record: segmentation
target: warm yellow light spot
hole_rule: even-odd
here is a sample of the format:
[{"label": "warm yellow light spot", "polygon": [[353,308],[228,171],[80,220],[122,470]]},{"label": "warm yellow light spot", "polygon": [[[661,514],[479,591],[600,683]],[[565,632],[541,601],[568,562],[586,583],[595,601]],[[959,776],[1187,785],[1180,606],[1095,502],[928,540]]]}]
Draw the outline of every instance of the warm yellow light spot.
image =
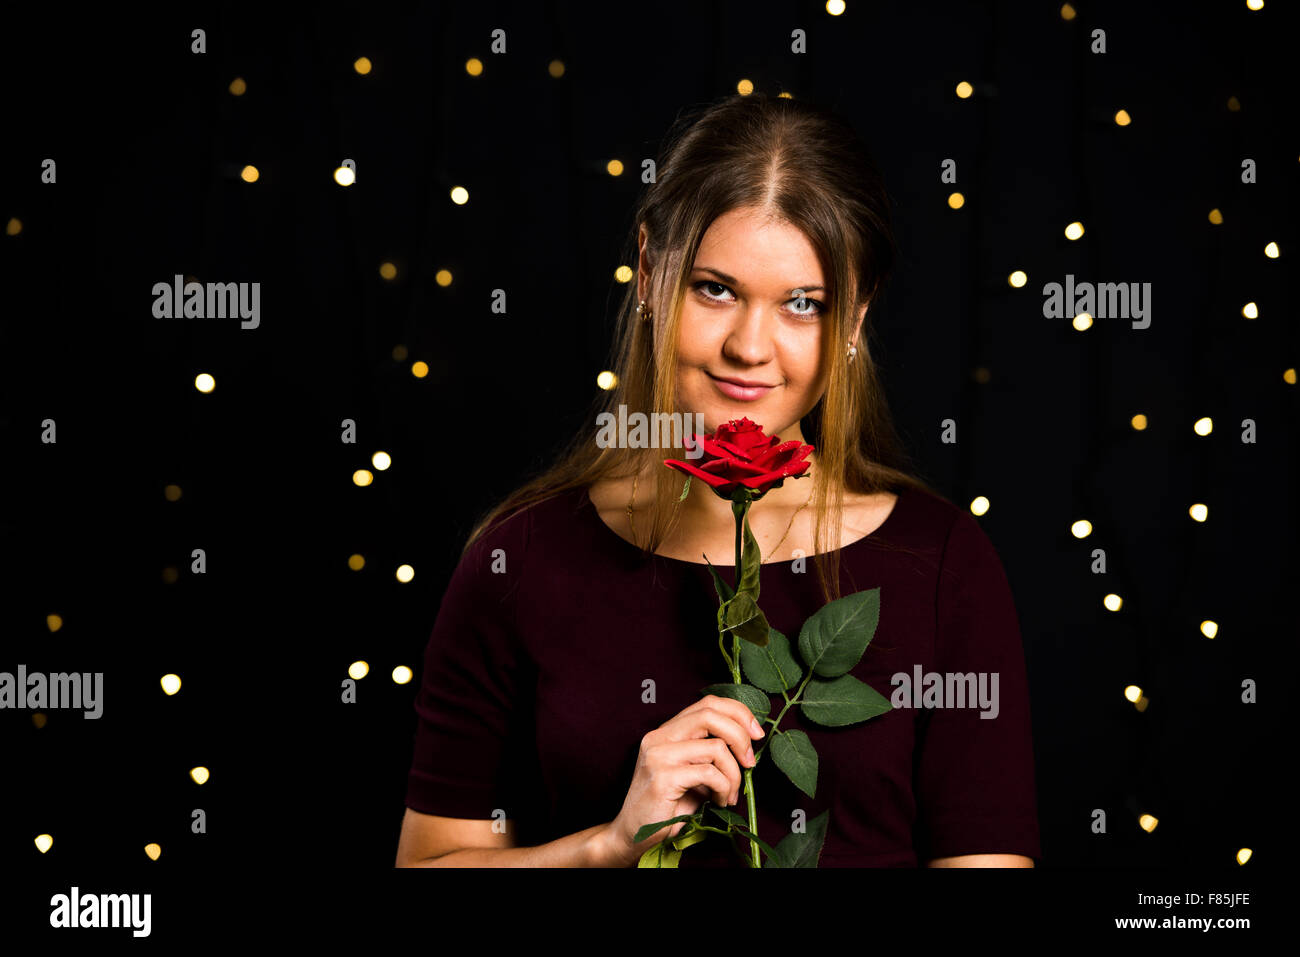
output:
[{"label": "warm yellow light spot", "polygon": [[565,72],[565,66],[563,61],[557,59],[548,62],[548,74],[553,78],[559,78],[563,76]]},{"label": "warm yellow light spot", "polygon": [[46,617],[47,628],[51,633],[56,632],[62,627],[63,621],[60,615],[55,614],[51,614]]},{"label": "warm yellow light spot", "polygon": [[991,374],[989,369],[981,366],[976,368],[972,374],[974,381],[980,384],[987,384],[991,378]]},{"label": "warm yellow light spot", "polygon": [[1131,702],[1136,703],[1142,695],[1142,691],[1140,687],[1135,685],[1129,685],[1124,690],[1124,695],[1127,700]]},{"label": "warm yellow light spot", "polygon": [[614,276],[617,282],[622,283],[628,283],[633,277],[633,270],[629,267],[625,265],[621,265],[616,268]]},{"label": "warm yellow light spot", "polygon": [[787,92],[782,92],[778,94],[778,98],[793,99],[793,95]]},{"label": "warm yellow light spot", "polygon": [[451,271],[446,269],[440,269],[435,274],[435,281],[439,286],[444,287],[451,285],[453,278]]},{"label": "warm yellow light spot", "polygon": [[1132,417],[1131,422],[1132,427],[1136,430],[1141,431],[1146,429],[1148,422],[1147,417],[1143,414],[1137,414]]},{"label": "warm yellow light spot", "polygon": [[160,680],[161,687],[168,696],[174,695],[180,690],[181,684],[181,680],[177,674],[170,673],[163,676]]},{"label": "warm yellow light spot", "polygon": [[411,581],[414,576],[414,570],[412,566],[408,564],[403,564],[396,569],[395,576],[399,582],[405,583]]},{"label": "warm yellow light spot", "polygon": [[197,784],[201,785],[207,782],[210,776],[209,768],[198,766],[191,769],[190,776]]},{"label": "warm yellow light spot", "polygon": [[451,189],[449,194],[452,201],[458,205],[464,205],[468,202],[469,196],[468,190],[462,186],[456,186]]},{"label": "warm yellow light spot", "polygon": [[969,508],[973,515],[980,516],[986,514],[990,507],[990,502],[988,498],[984,496],[979,496],[971,501]]},{"label": "warm yellow light spot", "polygon": [[624,171],[624,165],[619,159],[611,159],[606,165],[607,172],[612,176],[620,176]]},{"label": "warm yellow light spot", "polygon": [[18,235],[22,230],[22,221],[15,217],[11,217],[7,222],[6,227],[6,234],[10,236]]},{"label": "warm yellow light spot", "polygon": [[956,85],[955,90],[957,96],[964,99],[972,96],[974,91],[973,85],[966,81],[961,81]]},{"label": "warm yellow light spot", "polygon": [[369,666],[367,662],[363,660],[359,660],[352,663],[348,669],[348,676],[355,680],[361,680],[368,674]]},{"label": "warm yellow light spot", "polygon": [[1297,370],[1293,367],[1285,370],[1283,374],[1283,380],[1288,384],[1295,385],[1297,381]]},{"label": "warm yellow light spot", "polygon": [[1211,434],[1213,427],[1212,419],[1209,417],[1203,417],[1195,421],[1193,428],[1195,433],[1201,436],[1205,436]]},{"label": "warm yellow light spot", "polygon": [[383,451],[376,451],[372,456],[372,464],[376,470],[381,471],[387,470],[391,465],[391,456],[387,453]]},{"label": "warm yellow light spot", "polygon": [[482,61],[477,58],[469,58],[465,64],[465,69],[468,75],[477,77],[482,74],[484,69]]},{"label": "warm yellow light spot", "polygon": [[147,856],[152,860],[156,861],[160,857],[161,851],[161,847],[156,843],[152,843],[145,846],[144,851]]},{"label": "warm yellow light spot", "polygon": [[1008,278],[1009,284],[1015,288],[1020,288],[1026,285],[1027,281],[1027,274],[1021,270],[1016,270],[1011,273]]},{"label": "warm yellow light spot", "polygon": [[246,165],[242,170],[240,175],[242,180],[248,183],[256,182],[259,177],[259,170],[254,166],[250,165]]},{"label": "warm yellow light spot", "polygon": [[352,479],[355,485],[359,487],[369,486],[373,481],[373,475],[369,470],[363,469],[357,469],[352,475]]},{"label": "warm yellow light spot", "polygon": [[1139,824],[1143,830],[1149,833],[1154,831],[1158,824],[1158,819],[1152,815],[1148,814],[1142,814],[1139,818]]},{"label": "warm yellow light spot", "polygon": [[1208,517],[1208,509],[1206,505],[1199,503],[1192,505],[1189,509],[1190,516],[1197,522],[1204,522]]},{"label": "warm yellow light spot", "polygon": [[1078,240],[1084,233],[1084,225],[1080,222],[1076,221],[1068,224],[1064,231],[1067,238],[1071,240]]},{"label": "warm yellow light spot", "polygon": [[1205,620],[1200,625],[1200,630],[1207,638],[1212,639],[1216,637],[1218,629],[1217,623],[1211,620]]},{"label": "warm yellow light spot", "polygon": [[182,496],[182,490],[178,485],[170,484],[164,488],[164,497],[169,501],[178,501]]},{"label": "warm yellow light spot", "polygon": [[961,209],[965,202],[963,194],[959,192],[953,192],[948,197],[948,205],[953,209]]},{"label": "warm yellow light spot", "polygon": [[164,567],[161,574],[161,578],[164,584],[171,585],[175,584],[179,579],[179,573],[176,567],[171,565]]},{"label": "warm yellow light spot", "polygon": [[407,347],[403,344],[398,344],[393,347],[391,354],[394,361],[402,362],[408,357],[408,352]]},{"label": "warm yellow light spot", "polygon": [[1131,124],[1131,118],[1126,110],[1120,109],[1122,110],[1117,111],[1114,117],[1116,124],[1120,126],[1127,126]]},{"label": "warm yellow light spot", "polygon": [[1080,312],[1072,321],[1072,327],[1078,331],[1085,331],[1093,325],[1093,320],[1090,314],[1086,312]]},{"label": "warm yellow light spot", "polygon": [[1076,10],[1070,3],[1064,3],[1060,10],[1060,15],[1062,19],[1068,21],[1073,20],[1076,16]]},{"label": "warm yellow light spot", "polygon": [[37,729],[41,729],[46,725],[47,721],[46,714],[39,712],[33,712],[32,717],[32,723]]},{"label": "warm yellow light spot", "polygon": [[411,370],[412,375],[417,378],[425,378],[429,373],[429,366],[423,360],[412,363]]},{"label": "warm yellow light spot", "polygon": [[354,553],[348,557],[348,566],[351,570],[356,571],[362,570],[364,568],[365,562],[364,556],[358,553]]},{"label": "warm yellow light spot", "polygon": [[1233,112],[1237,112],[1241,110],[1241,105],[1239,99],[1235,96],[1229,96],[1227,103],[1227,109]]},{"label": "warm yellow light spot", "polygon": [[1259,316],[1259,311],[1256,303],[1252,301],[1245,304],[1241,310],[1243,317],[1254,320]]},{"label": "warm yellow light spot", "polygon": [[41,834],[36,837],[34,843],[40,853],[44,854],[49,850],[53,842],[52,836],[48,834]]},{"label": "warm yellow light spot", "polygon": [[380,263],[379,272],[382,278],[386,280],[391,280],[395,278],[397,274],[396,266],[391,262],[387,262]]},{"label": "warm yellow light spot", "polygon": [[1141,713],[1146,711],[1149,705],[1149,699],[1142,695],[1134,704],[1135,709]]},{"label": "warm yellow light spot", "polygon": [[1276,242],[1271,242],[1266,245],[1265,250],[1264,250],[1266,257],[1274,259],[1278,258],[1280,254],[1280,250]]},{"label": "warm yellow light spot", "polygon": [[1264,0],[1247,0],[1247,8],[1253,11],[1257,11],[1263,8],[1264,4]]},{"label": "warm yellow light spot", "polygon": [[1115,612],[1121,609],[1123,602],[1121,596],[1111,593],[1103,597],[1103,604],[1106,609],[1110,611]]},{"label": "warm yellow light spot", "polygon": [[738,93],[741,95],[749,95],[753,92],[754,86],[751,80],[745,79],[741,79],[737,84],[736,88]]},{"label": "warm yellow light spot", "polygon": [[609,390],[613,388],[617,385],[617,377],[613,372],[606,370],[598,374],[597,379],[597,386],[603,390]]},{"label": "warm yellow light spot", "polygon": [[242,77],[235,77],[228,86],[228,91],[235,96],[241,96],[247,91],[247,85]]},{"label": "warm yellow light spot", "polygon": [[1078,520],[1071,525],[1071,533],[1077,538],[1081,539],[1087,537],[1092,532],[1092,524],[1087,520]]},{"label": "warm yellow light spot", "polygon": [[1238,864],[1243,865],[1249,861],[1252,855],[1252,850],[1249,848],[1242,848],[1237,852],[1236,859]]},{"label": "warm yellow light spot", "polygon": [[1213,208],[1208,215],[1209,222],[1215,225],[1219,225],[1223,223],[1223,216],[1221,212],[1218,208]]},{"label": "warm yellow light spot", "polygon": [[366,75],[370,73],[372,68],[372,64],[368,57],[363,56],[354,61],[353,67],[356,72],[361,75]]},{"label": "warm yellow light spot", "polygon": [[392,675],[392,679],[395,683],[400,685],[409,683],[412,679],[413,675],[412,669],[404,665],[399,665],[393,669]]},{"label": "warm yellow light spot", "polygon": [[215,379],[211,374],[205,373],[201,373],[195,377],[194,384],[196,389],[201,392],[206,393],[212,392],[215,387]]},{"label": "warm yellow light spot", "polygon": [[846,6],[844,0],[827,0],[825,7],[826,11],[833,16],[838,16],[844,13]]},{"label": "warm yellow light spot", "polygon": [[344,166],[340,166],[334,170],[333,177],[336,183],[342,186],[351,186],[355,181],[355,173],[350,167]]}]

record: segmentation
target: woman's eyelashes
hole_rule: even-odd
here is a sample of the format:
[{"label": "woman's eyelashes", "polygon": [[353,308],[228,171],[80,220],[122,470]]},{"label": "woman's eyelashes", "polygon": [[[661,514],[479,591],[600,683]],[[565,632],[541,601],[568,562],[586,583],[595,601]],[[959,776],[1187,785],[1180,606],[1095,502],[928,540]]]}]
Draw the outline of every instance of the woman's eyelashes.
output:
[{"label": "woman's eyelashes", "polygon": [[[815,308],[814,312],[793,311],[792,314],[806,321],[816,320],[824,313],[826,308],[823,302],[808,296],[803,296],[789,301],[796,303],[801,303]],[[720,304],[724,304],[731,301],[710,294],[704,291],[704,287],[717,287],[730,293],[730,288],[720,282],[706,280],[694,283],[693,288],[705,301]]]}]

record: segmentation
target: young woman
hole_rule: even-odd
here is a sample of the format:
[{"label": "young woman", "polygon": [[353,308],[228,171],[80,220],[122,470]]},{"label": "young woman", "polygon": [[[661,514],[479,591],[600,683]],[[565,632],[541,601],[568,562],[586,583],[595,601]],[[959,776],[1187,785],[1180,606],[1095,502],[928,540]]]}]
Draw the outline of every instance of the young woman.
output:
[{"label": "young woman", "polygon": [[[635,217],[636,286],[624,302],[612,367],[618,382],[595,406],[599,412],[699,412],[709,433],[744,416],[779,438],[814,445],[807,473],[768,492],[748,512],[763,557],[762,606],[772,626],[794,640],[807,617],[835,597],[879,586],[882,605],[876,635],[852,674],[896,702],[892,711],[854,726],[827,729],[787,710],[779,728],[805,730],[820,756],[815,795],[804,794],[766,761],[754,775],[760,837],[773,846],[793,827],[831,811],[820,866],[1030,866],[1040,854],[1024,657],[1010,588],[995,551],[973,518],[908,474],[868,349],[868,315],[890,271],[894,253],[887,193],[853,129],[833,114],[793,99],[734,96],[677,120]],[[705,557],[729,580],[734,571],[734,520],[729,504],[697,480],[682,501],[684,475],[662,464],[668,458],[690,461],[681,449],[600,447],[595,417],[552,466],[488,513],[474,529],[445,595],[426,653],[398,866],[629,866],[682,823],[633,844],[641,825],[696,811],[709,799],[744,813],[741,767],[751,767],[767,732],[738,701],[698,694],[703,686],[731,680],[717,647],[716,601]],[[915,707],[922,699],[895,695],[896,675],[996,675],[994,707]],[[684,851],[680,866],[746,866],[738,850],[717,835]]]}]

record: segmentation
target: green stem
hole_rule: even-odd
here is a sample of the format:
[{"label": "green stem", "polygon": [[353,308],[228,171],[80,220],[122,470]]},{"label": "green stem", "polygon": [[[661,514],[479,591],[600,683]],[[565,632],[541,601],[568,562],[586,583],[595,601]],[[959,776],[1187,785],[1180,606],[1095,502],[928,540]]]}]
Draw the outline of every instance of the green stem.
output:
[{"label": "green stem", "polygon": [[798,687],[793,697],[786,696],[787,702],[780,712],[775,720],[771,722],[771,727],[764,745],[755,752],[755,768],[770,742],[774,739],[777,727],[781,719],[789,708],[798,702],[803,689],[812,675],[810,670]]},{"label": "green stem", "polygon": [[[755,789],[753,779],[753,767],[743,768],[743,777],[748,816],[749,830],[752,835],[758,835]],[[748,510],[748,504],[737,515],[735,543],[735,588],[738,592],[743,575],[743,532]],[[733,633],[733,679],[736,684],[741,684],[739,645],[740,638]],[[750,844],[752,867],[761,868],[760,849],[756,841],[751,838]],[[755,754],[755,767],[758,762]]]}]

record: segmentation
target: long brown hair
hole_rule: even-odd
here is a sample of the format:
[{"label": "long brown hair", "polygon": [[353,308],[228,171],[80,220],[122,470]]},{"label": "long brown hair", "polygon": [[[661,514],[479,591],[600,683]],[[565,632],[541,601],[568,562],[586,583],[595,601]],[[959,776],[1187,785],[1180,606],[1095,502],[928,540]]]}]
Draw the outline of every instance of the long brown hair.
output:
[{"label": "long brown hair", "polygon": [[701,237],[716,218],[734,209],[756,208],[801,230],[816,250],[825,274],[828,325],[822,337],[822,368],[830,368],[825,394],[801,423],[805,440],[816,447],[813,480],[815,563],[825,601],[839,596],[839,555],[829,535],[842,524],[842,490],[866,494],[931,486],[913,475],[894,428],[867,342],[873,337],[870,308],[863,324],[855,360],[846,362],[847,347],[861,306],[875,302],[890,274],[896,253],[886,189],[873,161],[848,122],[828,110],[792,99],[755,94],[732,96],[678,115],[656,160],[657,177],[644,188],[624,252],[624,262],[638,262],[640,227],[647,228],[646,254],[652,270],[645,299],[654,319],[642,322],[637,313],[637,284],[631,281],[619,312],[616,338],[608,358],[617,383],[593,399],[591,426],[573,437],[552,464],[482,516],[471,531],[466,549],[496,521],[568,490],[589,487],[599,480],[645,473],[658,477],[646,492],[653,505],[649,539],[640,546],[652,553],[672,530],[685,476],[660,464],[663,458],[683,458],[664,449],[600,448],[595,441],[596,414],[628,411],[676,413],[678,320]]}]

